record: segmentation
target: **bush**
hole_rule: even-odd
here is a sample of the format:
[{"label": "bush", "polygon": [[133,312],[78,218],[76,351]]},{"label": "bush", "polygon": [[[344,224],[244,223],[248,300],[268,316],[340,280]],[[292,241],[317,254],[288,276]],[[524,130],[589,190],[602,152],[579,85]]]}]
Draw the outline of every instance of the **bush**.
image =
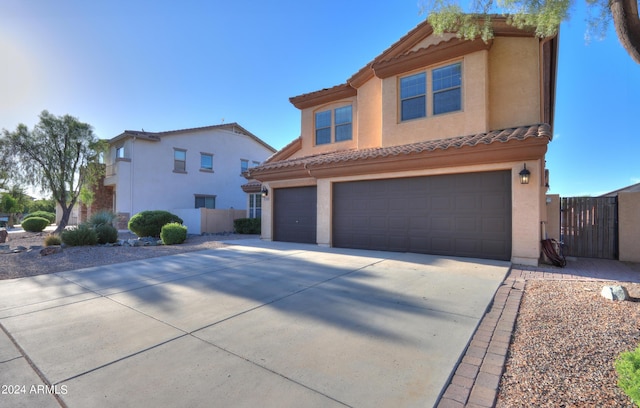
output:
[{"label": "bush", "polygon": [[41,232],[50,224],[49,220],[41,217],[30,217],[30,218],[23,220],[21,224],[22,228],[26,231],[31,232]]},{"label": "bush", "polygon": [[54,234],[50,234],[45,237],[44,243],[44,247],[61,245],[61,240],[60,236]]},{"label": "bush", "polygon": [[54,223],[56,217],[55,213],[48,212],[44,211],[37,211],[30,213],[23,217],[23,220],[34,217],[38,217],[43,218],[48,220],[50,224]]},{"label": "bush", "polygon": [[261,218],[241,218],[234,220],[234,229],[236,233],[243,234],[261,234]]},{"label": "bush", "polygon": [[161,237],[163,244],[168,245],[179,244],[183,243],[186,239],[187,235],[187,228],[179,223],[170,223],[165,225],[161,229]]},{"label": "bush", "polygon": [[113,212],[109,211],[102,211],[92,214],[87,223],[94,228],[100,225],[113,225],[113,221],[115,220],[116,216]]},{"label": "bush", "polygon": [[98,236],[95,230],[91,228],[86,224],[81,224],[77,227],[68,229],[62,232],[61,237],[63,243],[70,246],[78,246],[95,245],[98,241]]},{"label": "bush", "polygon": [[118,231],[115,227],[110,224],[100,224],[96,226],[95,225],[94,229],[97,235],[97,242],[100,244],[115,243],[118,239]]},{"label": "bush", "polygon": [[162,227],[167,224],[172,223],[177,223],[182,224],[183,220],[177,216],[166,211],[158,210],[152,211],[143,211],[135,215],[129,220],[128,229],[130,230],[139,237],[160,237]]},{"label": "bush", "polygon": [[618,374],[618,385],[631,399],[636,405],[640,405],[640,346],[634,351],[630,351],[621,353],[615,363],[615,368]]}]

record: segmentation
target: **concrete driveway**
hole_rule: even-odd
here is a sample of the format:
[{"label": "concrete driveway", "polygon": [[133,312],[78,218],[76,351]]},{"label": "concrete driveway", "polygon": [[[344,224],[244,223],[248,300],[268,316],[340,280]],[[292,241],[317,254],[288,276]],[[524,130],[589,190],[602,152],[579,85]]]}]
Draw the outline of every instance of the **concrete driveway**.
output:
[{"label": "concrete driveway", "polygon": [[230,241],[231,247],[0,282],[0,407],[111,407],[115,406],[184,407],[297,407],[358,406],[426,407],[434,404],[508,269],[506,262],[397,253],[321,248],[316,246],[252,240]]}]

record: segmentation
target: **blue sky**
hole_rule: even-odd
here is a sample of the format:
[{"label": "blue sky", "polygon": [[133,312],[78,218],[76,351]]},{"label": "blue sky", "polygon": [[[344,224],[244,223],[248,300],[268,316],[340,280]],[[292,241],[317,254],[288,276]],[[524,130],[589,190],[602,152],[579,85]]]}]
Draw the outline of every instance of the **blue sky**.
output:
[{"label": "blue sky", "polygon": [[[340,84],[424,19],[419,12],[419,0],[368,1],[328,0],[317,2],[274,0],[267,2],[197,1],[165,1],[3,0],[0,4],[0,129],[14,130],[20,122],[32,127],[44,108],[57,115],[70,114],[92,125],[97,137],[109,139],[126,130],[162,131],[236,122],[278,149],[300,134],[300,112],[290,104],[289,97]],[[554,142],[549,145],[547,163],[551,176],[551,192],[564,196],[595,195],[640,182],[640,133],[634,123],[640,112],[640,67],[624,52],[611,28],[603,41],[585,42],[584,3],[580,3],[570,21],[561,27]]]}]

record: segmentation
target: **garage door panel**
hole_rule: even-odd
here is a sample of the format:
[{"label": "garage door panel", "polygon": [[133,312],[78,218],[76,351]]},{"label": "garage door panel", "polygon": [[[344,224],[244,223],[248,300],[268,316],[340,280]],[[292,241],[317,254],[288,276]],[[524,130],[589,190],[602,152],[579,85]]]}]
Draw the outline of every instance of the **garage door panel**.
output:
[{"label": "garage door panel", "polygon": [[273,189],[274,213],[273,225],[274,235],[274,240],[279,241],[309,243],[316,243],[317,217],[317,190],[315,186],[310,186],[306,187]]},{"label": "garage door panel", "polygon": [[[511,176],[509,171],[493,172],[350,182],[334,184],[333,231],[333,246],[352,247],[450,255],[509,260],[511,255]],[[355,197],[366,200],[370,205],[356,207],[347,205]],[[358,222],[349,222],[359,216]]]}]

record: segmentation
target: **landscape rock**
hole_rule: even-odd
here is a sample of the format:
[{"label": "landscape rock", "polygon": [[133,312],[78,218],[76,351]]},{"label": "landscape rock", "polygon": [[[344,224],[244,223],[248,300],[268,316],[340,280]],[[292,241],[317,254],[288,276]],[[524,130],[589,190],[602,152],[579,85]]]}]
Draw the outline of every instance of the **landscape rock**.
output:
[{"label": "landscape rock", "polygon": [[601,295],[607,299],[611,300],[622,301],[629,299],[629,295],[627,290],[625,287],[618,285],[611,286],[605,286],[602,288]]},{"label": "landscape rock", "polygon": [[43,248],[39,251],[41,256],[46,256],[54,254],[62,253],[63,251],[62,247],[60,246],[50,246]]}]

